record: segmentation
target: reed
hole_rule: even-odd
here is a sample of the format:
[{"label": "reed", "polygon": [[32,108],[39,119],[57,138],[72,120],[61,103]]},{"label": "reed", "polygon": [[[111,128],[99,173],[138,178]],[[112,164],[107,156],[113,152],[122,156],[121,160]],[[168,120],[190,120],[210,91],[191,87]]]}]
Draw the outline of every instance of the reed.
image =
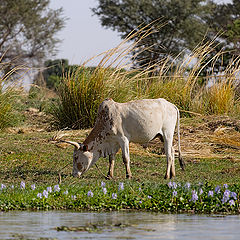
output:
[{"label": "reed", "polygon": [[[96,57],[103,57],[94,71],[89,71],[86,66],[92,59],[86,62],[77,69],[76,72],[64,76],[61,84],[58,90],[59,94],[59,103],[53,107],[53,115],[59,128],[70,127],[74,129],[92,127],[95,121],[98,107],[101,101],[107,98],[111,98],[119,102],[123,102],[135,99],[150,98],[157,98],[162,97],[177,105],[180,110],[185,113],[195,112],[202,114],[231,114],[234,105],[235,112],[239,107],[239,101],[235,96],[235,83],[240,70],[239,59],[233,60],[226,69],[217,76],[213,74],[213,70],[217,61],[223,57],[224,52],[220,51],[210,60],[208,56],[215,48],[215,41],[200,43],[192,52],[188,57],[182,58],[181,54],[175,58],[167,57],[159,62],[141,69],[132,68],[132,64],[127,56],[135,51],[140,42],[151,34],[151,25],[143,28],[138,33],[133,33],[126,39],[116,47]],[[212,69],[203,81],[201,74],[208,64]],[[133,43],[132,38],[139,33],[138,41]]]}]

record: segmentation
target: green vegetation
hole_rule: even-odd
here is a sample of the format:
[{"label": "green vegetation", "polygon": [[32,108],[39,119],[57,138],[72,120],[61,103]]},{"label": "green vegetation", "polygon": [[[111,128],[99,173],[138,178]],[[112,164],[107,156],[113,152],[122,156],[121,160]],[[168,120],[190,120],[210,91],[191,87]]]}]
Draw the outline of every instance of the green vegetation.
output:
[{"label": "green vegetation", "polygon": [[[157,142],[145,149],[138,145],[131,144],[130,148],[131,158],[131,168],[133,175],[133,180],[125,180],[125,172],[121,157],[121,153],[117,154],[114,180],[106,180],[101,173],[107,174],[109,160],[101,158],[97,163],[100,171],[94,166],[80,179],[71,177],[73,147],[51,141],[56,132],[47,132],[40,128],[33,130],[27,129],[33,125],[33,119],[25,128],[15,129],[15,132],[0,132],[0,163],[1,167],[0,174],[0,210],[60,209],[83,210],[113,210],[128,209],[147,210],[167,212],[202,212],[209,213],[214,212],[235,213],[239,212],[240,177],[239,173],[240,169],[239,153],[237,140],[240,131],[234,130],[238,125],[231,121],[217,119],[213,121],[204,117],[202,118],[190,118],[182,119],[181,130],[183,131],[182,138],[182,149],[187,166],[185,171],[181,170],[177,160],[176,163],[176,177],[172,182],[172,187],[164,177],[166,166],[165,156],[160,153],[161,145]],[[61,131],[64,138],[82,142],[89,130]],[[223,129],[232,125],[233,132],[227,132],[224,136],[215,130],[221,125]],[[197,146],[191,145],[191,150],[198,148],[198,150],[187,155],[187,146],[195,141]],[[219,193],[215,192],[215,188],[219,185],[221,189]],[[236,137],[236,142],[229,139],[232,135]],[[209,152],[209,146],[213,146],[209,154],[205,154],[205,150]],[[209,196],[209,191],[213,191],[213,197]],[[199,128],[203,139],[197,133]],[[191,187],[187,187],[186,183],[191,183]],[[193,201],[195,194],[199,197]],[[102,182],[106,184],[105,191]],[[190,128],[193,134],[188,133]],[[225,194],[227,201],[223,200]],[[209,128],[214,129],[209,133]],[[220,139],[224,139],[222,145]],[[228,184],[227,188],[222,185]],[[34,121],[39,121],[38,117]],[[174,182],[178,184],[176,188]],[[124,186],[123,190],[119,189]],[[217,136],[219,141],[216,141]]]},{"label": "green vegetation", "polygon": [[84,183],[75,187],[59,186],[59,185],[40,187],[33,184],[30,186],[26,186],[25,182],[21,182],[18,186],[12,186],[6,187],[2,183],[0,193],[0,210],[31,209],[38,210],[61,209],[84,210],[82,209],[93,210],[115,210],[126,209],[149,210],[165,212],[184,212],[207,213],[225,212],[230,213],[239,213],[239,196],[240,186],[236,185],[228,186],[227,184],[215,187],[211,185],[201,183],[192,186],[190,183],[182,183],[170,182],[166,185],[147,183],[143,184],[134,182],[111,182],[105,183],[103,180],[101,183],[89,184]]},{"label": "green vegetation", "polygon": [[[173,61],[169,58],[143,69],[132,69],[125,58],[136,49],[138,43],[127,44],[134,34],[115,48],[105,52],[97,68],[88,68],[83,65],[63,72],[56,85],[57,93],[35,85],[28,94],[16,94],[13,88],[2,88],[13,70],[11,70],[4,75],[0,82],[1,89],[0,94],[0,163],[0,210],[53,209],[94,210],[112,210],[127,209],[150,210],[166,212],[210,212],[239,213],[240,165],[239,153],[240,125],[240,100],[237,93],[236,77],[239,73],[240,61],[237,57],[231,61],[224,71],[215,76],[213,71],[203,79],[201,72],[210,63],[213,70],[215,63],[224,55],[221,51],[210,60],[207,60],[209,55],[214,49],[212,42],[204,43],[196,48],[191,55],[181,61],[177,58]],[[111,96],[115,101],[122,102],[134,99],[163,97],[177,105],[181,112],[182,151],[188,166],[184,173],[176,163],[176,178],[173,183],[163,179],[167,162],[162,155],[160,142],[153,141],[147,150],[138,145],[131,144],[131,168],[134,179],[126,182],[120,153],[117,154],[115,179],[105,183],[104,173],[108,171],[107,161],[101,158],[98,162],[99,170],[93,167],[80,179],[71,177],[72,147],[53,140],[58,136],[79,142],[84,140],[90,129],[82,130],[93,126],[100,101]],[[18,127],[11,127],[12,120],[19,114],[24,119]],[[141,41],[152,33],[143,28]],[[47,76],[54,76],[48,68]],[[65,131],[54,132],[55,128],[61,129]]]},{"label": "green vegetation", "polygon": [[[211,64],[213,69],[216,62],[223,57],[224,53],[220,52],[211,59],[207,58],[214,50],[213,42],[209,42],[198,46],[189,57],[181,61],[177,59],[173,62],[178,62],[177,66],[168,58],[158,64],[149,66],[147,69],[139,69],[125,70],[125,59],[128,54],[135,51],[137,44],[127,44],[131,37],[110,51],[106,52],[98,66],[94,69],[88,69],[83,66],[79,66],[74,72],[70,72],[63,77],[58,89],[59,100],[53,105],[52,112],[56,126],[60,129],[66,128],[77,129],[92,127],[95,121],[99,104],[106,98],[111,98],[116,101],[120,102],[124,102],[135,99],[150,98],[164,98],[175,104],[186,115],[190,115],[190,112],[205,115],[218,115],[225,114],[233,116],[240,116],[240,99],[236,96],[237,86],[236,76],[239,74],[240,64],[240,59],[231,60],[225,71],[216,76],[212,71],[204,78],[200,75],[206,65]],[[204,62],[208,59],[208,63]]]}]

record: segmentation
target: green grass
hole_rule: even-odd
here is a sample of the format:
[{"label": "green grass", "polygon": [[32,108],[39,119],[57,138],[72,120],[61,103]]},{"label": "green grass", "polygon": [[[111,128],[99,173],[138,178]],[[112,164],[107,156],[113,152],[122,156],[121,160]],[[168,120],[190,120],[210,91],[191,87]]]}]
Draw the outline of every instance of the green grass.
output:
[{"label": "green grass", "polygon": [[[72,165],[72,156],[73,150],[71,146],[64,148],[59,148],[48,140],[55,134],[52,132],[36,132],[25,134],[12,134],[0,132],[0,163],[1,167],[0,174],[0,186],[0,210],[53,209],[92,210],[112,210],[127,209],[148,210],[166,212],[203,212],[208,213],[215,212],[238,213],[239,209],[240,169],[240,162],[229,159],[219,159],[210,158],[206,159],[186,158],[187,164],[186,171],[181,170],[176,158],[176,177],[174,181],[182,186],[176,189],[168,188],[169,181],[164,180],[164,176],[166,165],[166,158],[149,154],[146,149],[138,152],[135,148],[131,155],[131,168],[133,175],[133,180],[125,180],[125,169],[120,154],[117,155],[114,180],[107,181],[94,165],[81,179],[71,177]],[[235,206],[230,206],[229,202],[222,204],[222,200],[225,189],[222,186],[227,183],[229,186],[230,192],[237,192],[237,199],[228,198],[234,200]],[[54,190],[54,186],[59,183],[59,174],[61,171],[61,177],[60,192],[55,192],[49,193],[48,198],[43,197],[41,198],[37,197],[37,193],[43,193],[50,185]],[[101,171],[106,175],[108,168],[108,160],[101,158],[97,163]],[[86,132],[80,131],[73,131],[68,134],[73,135],[74,140],[82,141]],[[216,185],[220,185],[222,190],[220,194],[214,194],[213,199],[207,196],[210,190],[214,191]],[[197,191],[199,200],[195,202],[191,201],[193,189]],[[106,183],[107,195],[103,193],[101,185],[102,180]],[[191,183],[191,187],[188,191],[183,187],[187,182]],[[119,191],[119,183],[124,182],[124,191]],[[26,184],[26,189],[21,189],[20,185],[22,181]],[[178,192],[177,198],[173,196],[174,189]],[[32,184],[36,184],[36,190],[31,189]],[[112,198],[113,193],[117,193],[117,199]],[[200,196],[199,192],[201,187],[204,193]],[[90,190],[93,194],[93,197],[87,195]],[[66,167],[67,163],[71,164]],[[145,154],[141,153],[145,150]],[[2,188],[5,184],[6,188]]]}]

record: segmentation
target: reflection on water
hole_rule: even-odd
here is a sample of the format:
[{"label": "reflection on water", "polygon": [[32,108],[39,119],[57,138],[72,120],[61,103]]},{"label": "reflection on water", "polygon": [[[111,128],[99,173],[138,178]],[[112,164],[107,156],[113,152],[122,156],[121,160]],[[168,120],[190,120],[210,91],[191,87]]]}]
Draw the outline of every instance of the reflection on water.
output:
[{"label": "reflection on water", "polygon": [[[240,239],[240,216],[218,216],[175,214],[164,214],[144,212],[108,212],[104,213],[88,212],[76,212],[62,211],[38,212],[15,211],[11,212],[0,212],[0,239],[38,239],[42,238],[57,239],[175,239],[179,240],[196,239],[216,239],[220,240],[233,239]],[[100,231],[90,231],[86,228],[80,231],[57,231],[57,227],[65,226],[73,228],[83,226],[94,226],[100,226]]]}]

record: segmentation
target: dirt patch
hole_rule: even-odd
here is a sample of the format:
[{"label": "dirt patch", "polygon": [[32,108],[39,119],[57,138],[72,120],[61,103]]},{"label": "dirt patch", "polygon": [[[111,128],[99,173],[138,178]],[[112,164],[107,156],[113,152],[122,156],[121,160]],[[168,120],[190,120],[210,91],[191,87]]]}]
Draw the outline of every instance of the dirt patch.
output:
[{"label": "dirt patch", "polygon": [[[204,158],[224,158],[233,159],[233,161],[240,161],[240,120],[232,119],[226,116],[216,117],[211,116],[211,117],[198,118],[190,119],[182,119],[181,128],[181,149],[184,157],[189,159]],[[148,148],[150,152],[160,155],[164,153],[163,145],[159,139],[155,139],[148,144]],[[176,135],[175,137],[174,142],[174,146],[176,153],[178,148],[177,145],[178,143]]]},{"label": "dirt patch", "polygon": [[[182,118],[180,130],[181,134],[181,148],[184,158],[190,161],[197,161],[197,159],[204,158],[232,159],[233,162],[240,161],[240,120],[231,118],[227,116],[203,116],[205,117],[186,118]],[[8,132],[22,134],[39,131],[52,131],[53,135],[59,134],[59,132],[53,132],[49,123],[51,119],[49,116],[35,109],[27,109],[29,110],[24,112],[26,119],[25,125],[19,128],[10,128]],[[156,138],[147,144],[147,148],[137,144],[130,144],[130,152],[133,154],[148,156],[164,156],[164,146],[160,139]],[[61,131],[64,140],[75,140],[83,142],[86,137],[89,133],[90,129],[86,130],[81,130]],[[174,147],[177,155],[178,149],[177,134],[174,135]],[[63,143],[57,146],[64,149],[69,146]]]}]

